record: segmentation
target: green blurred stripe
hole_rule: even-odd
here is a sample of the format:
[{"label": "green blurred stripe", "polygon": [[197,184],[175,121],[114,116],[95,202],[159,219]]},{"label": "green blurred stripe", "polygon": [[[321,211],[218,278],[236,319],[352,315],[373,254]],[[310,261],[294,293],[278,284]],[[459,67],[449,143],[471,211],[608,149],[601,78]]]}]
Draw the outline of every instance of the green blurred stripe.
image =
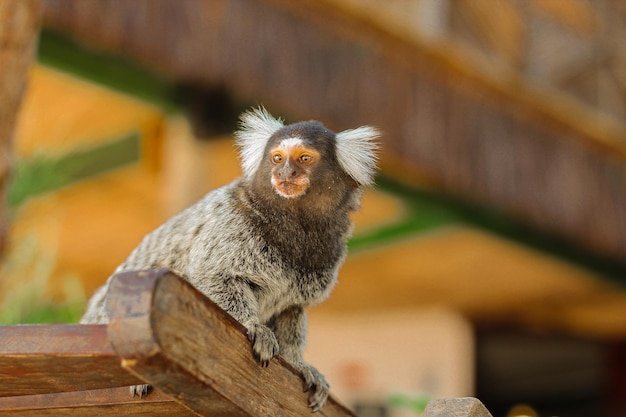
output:
[{"label": "green blurred stripe", "polygon": [[348,248],[352,251],[373,248],[411,236],[418,236],[450,225],[463,225],[480,229],[512,242],[547,254],[563,261],[582,267],[621,285],[626,285],[626,263],[593,254],[563,237],[533,228],[491,207],[474,205],[435,191],[411,187],[387,177],[381,176],[377,181],[377,185],[381,190],[392,194],[404,202],[406,209],[405,216],[396,223],[375,230],[359,233],[350,239]]},{"label": "green blurred stripe", "polygon": [[80,180],[92,177],[122,166],[139,161],[140,157],[140,137],[138,133],[134,133],[115,141],[109,142],[100,146],[54,158],[45,156],[37,156],[29,159],[19,160],[16,165],[8,195],[9,207],[17,207],[30,197],[57,189],[68,185]]},{"label": "green blurred stripe", "polygon": [[40,63],[75,75],[85,79],[126,93],[154,104],[167,111],[174,111],[178,109],[175,98],[175,90],[172,82],[137,64],[117,56],[95,50],[81,45],[68,37],[48,29],[43,29],[40,36],[38,51],[38,59]]}]

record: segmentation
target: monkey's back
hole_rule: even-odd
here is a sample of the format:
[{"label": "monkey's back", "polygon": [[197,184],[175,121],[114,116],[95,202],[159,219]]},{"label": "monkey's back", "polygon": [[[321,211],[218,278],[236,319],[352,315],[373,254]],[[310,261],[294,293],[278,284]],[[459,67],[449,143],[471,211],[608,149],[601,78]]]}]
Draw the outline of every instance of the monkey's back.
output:
[{"label": "monkey's back", "polygon": [[145,237],[139,245],[116,271],[156,268],[170,268],[195,285],[198,289],[203,290],[203,278],[226,271],[236,274],[254,274],[259,262],[258,250],[254,242],[256,238],[234,197],[238,185],[238,181],[212,191],[195,204],[170,219]]}]

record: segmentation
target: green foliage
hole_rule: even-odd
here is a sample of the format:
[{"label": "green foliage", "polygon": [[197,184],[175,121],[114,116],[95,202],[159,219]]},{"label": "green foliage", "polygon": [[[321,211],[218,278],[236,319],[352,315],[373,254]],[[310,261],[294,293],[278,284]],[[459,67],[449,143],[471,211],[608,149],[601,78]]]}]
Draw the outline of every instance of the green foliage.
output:
[{"label": "green foliage", "polygon": [[[36,236],[30,235],[17,242],[13,242],[10,253],[6,254],[0,268],[0,324],[75,322],[79,319],[85,299],[79,280],[71,277],[64,277],[65,295],[66,302],[59,304],[45,298],[45,291],[56,261],[56,252],[46,252],[41,248]],[[14,211],[30,197],[66,186],[72,183],[139,160],[139,138],[136,133],[119,140],[94,148],[55,158],[39,156],[17,162],[8,193],[8,204]]]},{"label": "green foliage", "polygon": [[25,313],[18,316],[18,319],[6,324],[36,324],[59,323],[77,323],[81,316],[83,311],[83,304],[78,305],[74,303],[65,303],[61,304],[52,304],[39,306],[31,311]]},{"label": "green foliage", "polygon": [[[56,254],[54,250],[50,253],[42,248],[36,236],[30,234],[11,244],[9,252],[5,254],[0,265],[0,324],[74,322],[78,320],[84,306],[85,297],[79,280],[74,277],[60,277],[65,290],[65,302],[59,303],[46,299],[46,289],[56,262]],[[128,61],[84,47],[68,38],[48,30],[43,30],[40,39],[38,57],[40,62],[53,67],[108,86],[151,102],[168,111],[176,110],[173,87],[168,81],[141,67]],[[59,156],[37,155],[31,158],[18,160],[14,165],[7,198],[11,210],[17,210],[28,198],[67,186],[75,182],[139,160],[140,156],[139,135],[134,134],[92,149],[76,149],[72,154]]]},{"label": "green foliage", "polygon": [[53,160],[42,157],[36,157],[30,160],[19,160],[14,167],[12,178],[8,193],[8,202],[10,207],[17,207],[30,197],[35,195],[61,187],[70,182],[72,174],[64,170],[59,160]]},{"label": "green foliage", "polygon": [[427,406],[430,401],[430,397],[426,395],[416,395],[402,394],[398,393],[390,396],[388,402],[391,407],[402,408],[410,410],[416,413],[416,415],[423,413]]},{"label": "green foliage", "polygon": [[79,280],[74,277],[65,277],[62,282],[66,301],[62,303],[56,303],[45,298],[48,283],[52,274],[56,260],[56,253],[43,250],[37,237],[31,234],[26,236],[15,242],[9,253],[5,255],[0,268],[0,324],[48,323],[69,322],[76,322],[80,316],[84,303],[85,297],[82,285]]}]

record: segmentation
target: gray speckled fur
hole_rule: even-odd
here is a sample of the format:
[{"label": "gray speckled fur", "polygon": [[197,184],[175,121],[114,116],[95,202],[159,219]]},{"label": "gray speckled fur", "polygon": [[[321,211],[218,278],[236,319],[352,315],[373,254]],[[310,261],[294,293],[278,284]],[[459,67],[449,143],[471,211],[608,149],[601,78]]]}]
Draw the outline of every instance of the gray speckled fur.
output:
[{"label": "gray speckled fur", "polygon": [[[144,238],[140,244],[115,272],[153,268],[170,268],[227,311],[247,327],[256,322],[265,323],[276,314],[293,305],[310,305],[322,301],[332,289],[340,262],[324,271],[314,271],[329,285],[304,292],[296,285],[300,278],[294,275],[295,271],[275,261],[279,255],[263,253],[263,238],[252,226],[246,213],[239,207],[242,203],[236,195],[241,186],[240,180],[209,193],[197,203],[175,216]],[[81,323],[101,323],[109,321],[104,312],[104,293],[99,290],[91,301]],[[231,295],[233,287],[241,286],[240,295],[247,298],[245,305],[236,305],[238,300]],[[254,296],[254,292],[262,293],[262,297]]]},{"label": "gray speckled fur", "polygon": [[[336,283],[338,270],[346,255],[346,240],[353,228],[347,213],[358,207],[362,186],[371,184],[375,162],[373,141],[378,133],[372,128],[345,132],[346,143],[341,143],[342,133],[336,135],[316,122],[306,122],[285,127],[262,108],[242,115],[242,128],[238,135],[242,149],[242,158],[255,158],[244,162],[244,177],[209,193],[200,201],[174,217],[145,237],[116,272],[152,268],[169,268],[184,278],[244,325],[253,344],[254,356],[265,367],[278,352],[303,373],[305,389],[310,390],[309,406],[315,411],[323,405],[328,395],[328,385],[321,374],[302,359],[306,336],[306,316],[303,308],[324,301]],[[305,138],[311,146],[320,147],[325,161],[312,171],[310,189],[304,196],[293,199],[279,196],[270,186],[271,164],[254,153],[261,151],[265,154],[270,144],[287,137]],[[80,323],[106,323],[105,302],[108,283],[94,294]],[[363,161],[363,170],[356,172],[345,172],[358,166],[359,161]],[[349,160],[337,160],[338,155],[348,155]]]}]

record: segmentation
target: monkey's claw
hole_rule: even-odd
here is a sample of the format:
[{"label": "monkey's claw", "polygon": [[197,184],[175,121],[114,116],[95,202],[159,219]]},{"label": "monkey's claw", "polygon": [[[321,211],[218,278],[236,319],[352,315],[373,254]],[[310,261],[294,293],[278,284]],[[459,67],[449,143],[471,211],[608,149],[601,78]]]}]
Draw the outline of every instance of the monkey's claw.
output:
[{"label": "monkey's claw", "polygon": [[153,389],[151,385],[143,384],[139,385],[135,385],[130,387],[130,392],[132,397],[137,397],[142,398],[152,392]]},{"label": "monkey's claw", "polygon": [[326,402],[329,395],[329,385],[322,374],[317,369],[310,365],[306,364],[301,369],[303,374],[304,382],[303,387],[305,392],[310,391],[310,394],[308,400],[308,406],[311,408],[312,412],[318,412]]},{"label": "monkey's claw", "polygon": [[248,329],[247,335],[252,344],[253,355],[262,368],[269,366],[270,360],[278,354],[279,346],[274,333],[267,326],[260,324],[253,324]]}]

